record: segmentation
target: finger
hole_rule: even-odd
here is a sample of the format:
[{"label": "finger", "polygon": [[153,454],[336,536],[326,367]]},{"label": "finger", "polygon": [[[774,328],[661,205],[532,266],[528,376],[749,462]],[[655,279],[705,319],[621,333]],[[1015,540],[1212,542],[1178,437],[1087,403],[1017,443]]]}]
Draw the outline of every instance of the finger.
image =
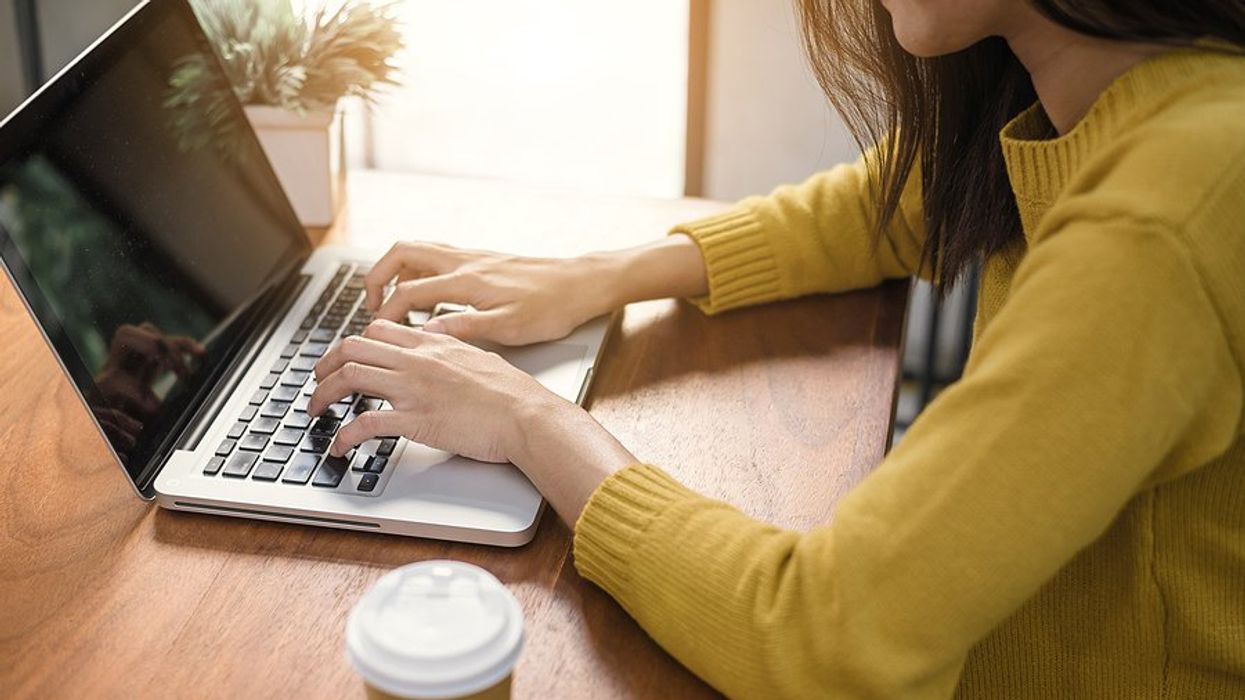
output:
[{"label": "finger", "polygon": [[161,337],[151,323],[145,323],[140,326],[121,326],[116,335],[116,339],[120,341],[121,348],[130,353],[144,356],[149,358],[155,356],[160,350]]},{"label": "finger", "polygon": [[428,339],[428,335],[417,329],[386,320],[378,320],[369,324],[363,331],[364,337],[404,348],[413,348],[418,346]]},{"label": "finger", "polygon": [[394,245],[372,268],[364,278],[365,294],[365,303],[368,310],[375,312],[383,302],[384,288],[396,277],[414,278],[421,276],[420,272],[438,274],[447,271],[453,267],[446,253],[447,249],[422,243],[402,242]]},{"label": "finger", "polygon": [[356,335],[347,338],[330,349],[317,363],[314,370],[317,381],[330,375],[347,362],[356,362],[385,369],[393,369],[399,364],[402,350],[394,346],[374,339]]},{"label": "finger", "polygon": [[168,339],[160,340],[159,348],[161,354],[159,360],[160,369],[171,369],[178,378],[184,378],[190,375],[190,369],[186,359],[185,354],[175,347]]},{"label": "finger", "polygon": [[334,372],[318,383],[309,403],[307,412],[312,416],[319,416],[330,405],[353,393],[363,393],[384,398],[390,397],[396,376],[392,371],[354,362],[347,362]]},{"label": "finger", "polygon": [[368,440],[378,437],[400,436],[404,433],[403,424],[409,420],[409,414],[395,410],[366,411],[340,428],[329,451],[336,456],[341,456],[350,450]]},{"label": "finger", "polygon": [[166,339],[169,344],[179,352],[189,354],[195,356],[203,356],[206,352],[206,348],[196,339],[186,336],[173,336]]},{"label": "finger", "polygon": [[120,381],[113,381],[105,389],[107,402],[112,405],[113,409],[131,416],[148,417],[152,415],[159,409],[160,401],[147,387],[140,384],[136,384],[127,376],[123,376]]},{"label": "finger", "polygon": [[406,316],[407,312],[416,309],[431,309],[438,303],[447,301],[460,302],[467,302],[462,278],[454,275],[440,275],[432,277],[417,279],[401,283],[375,313],[376,318],[399,322]]},{"label": "finger", "polygon": [[485,311],[469,311],[444,314],[429,320],[424,326],[425,332],[445,334],[465,341],[480,340],[493,340],[501,342],[505,339],[499,337],[499,325],[508,312],[498,309]]},{"label": "finger", "polygon": [[368,309],[374,312],[380,305],[383,299],[383,289],[403,268],[403,260],[407,253],[408,244],[402,243],[397,243],[390,248],[373,266],[364,278],[365,294],[365,304]]}]

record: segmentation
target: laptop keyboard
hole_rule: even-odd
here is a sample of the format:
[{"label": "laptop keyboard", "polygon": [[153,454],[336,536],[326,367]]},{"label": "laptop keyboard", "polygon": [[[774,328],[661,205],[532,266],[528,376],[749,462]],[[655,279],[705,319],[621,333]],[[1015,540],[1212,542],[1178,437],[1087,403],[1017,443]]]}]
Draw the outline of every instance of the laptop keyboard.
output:
[{"label": "laptop keyboard", "polygon": [[287,344],[202,470],[208,476],[337,489],[351,469],[358,474],[353,490],[365,494],[374,493],[401,439],[393,436],[374,440],[340,458],[328,454],[329,447],[338,429],[364,411],[389,409],[388,404],[376,396],[352,395],[332,405],[319,418],[311,418],[306,410],[316,385],[312,368],[337,339],[360,333],[373,318],[362,304],[365,270],[349,264],[342,264]]}]

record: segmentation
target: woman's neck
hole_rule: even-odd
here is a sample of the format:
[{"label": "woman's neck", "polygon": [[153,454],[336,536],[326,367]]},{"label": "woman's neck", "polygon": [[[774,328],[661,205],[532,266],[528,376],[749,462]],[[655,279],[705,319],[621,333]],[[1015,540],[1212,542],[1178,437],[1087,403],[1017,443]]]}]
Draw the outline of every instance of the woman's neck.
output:
[{"label": "woman's neck", "polygon": [[1099,95],[1119,76],[1144,59],[1168,50],[1167,46],[1116,41],[1082,35],[1060,26],[1031,10],[1016,17],[1015,27],[1002,33],[1010,47],[1029,73],[1044,111],[1060,135],[1066,133],[1082,119]]}]

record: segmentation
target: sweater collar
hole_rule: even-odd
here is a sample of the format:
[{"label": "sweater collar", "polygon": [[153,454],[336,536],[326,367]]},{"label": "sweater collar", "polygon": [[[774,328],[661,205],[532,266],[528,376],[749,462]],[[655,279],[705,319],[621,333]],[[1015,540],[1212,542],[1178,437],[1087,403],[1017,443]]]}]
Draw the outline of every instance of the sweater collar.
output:
[{"label": "sweater collar", "polygon": [[1235,61],[1240,60],[1238,56],[1200,48],[1186,48],[1173,50],[1142,60],[1118,77],[1101,93],[1081,120],[1064,135],[1049,137],[1053,129],[1040,103],[1036,103],[1011,120],[999,133],[1003,154],[1012,188],[1018,200],[1035,204],[1050,204],[1062,192],[1082,163],[1124,124],[1134,123],[1145,116],[1139,109],[1157,110],[1162,102],[1154,97],[1183,84],[1192,85],[1202,84],[1205,78],[1193,78],[1196,74],[1204,72],[1207,65],[1219,65],[1218,61],[1206,61],[1208,54]]}]

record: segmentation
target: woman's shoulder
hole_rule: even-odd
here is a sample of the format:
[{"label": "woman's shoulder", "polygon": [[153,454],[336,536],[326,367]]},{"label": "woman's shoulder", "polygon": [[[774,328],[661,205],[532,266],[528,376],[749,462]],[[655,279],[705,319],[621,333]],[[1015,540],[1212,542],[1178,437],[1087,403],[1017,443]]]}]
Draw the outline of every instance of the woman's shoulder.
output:
[{"label": "woman's shoulder", "polygon": [[1104,210],[1163,222],[1178,230],[1205,222],[1207,214],[1235,212],[1221,221],[1245,234],[1245,56],[1205,50],[1181,52],[1143,70],[1128,87],[1134,93],[1133,102],[1089,159],[1065,194],[1068,201],[1092,198]]}]

